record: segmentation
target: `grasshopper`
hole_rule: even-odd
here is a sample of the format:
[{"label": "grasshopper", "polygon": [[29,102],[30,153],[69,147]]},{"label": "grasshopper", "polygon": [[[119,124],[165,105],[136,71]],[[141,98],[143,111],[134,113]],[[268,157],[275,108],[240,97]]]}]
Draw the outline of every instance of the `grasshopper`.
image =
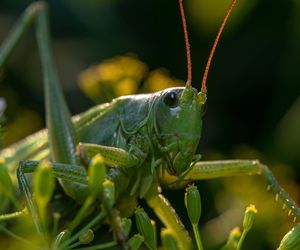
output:
[{"label": "grasshopper", "polygon": [[[19,212],[2,215],[1,220],[25,216],[28,212],[31,217],[37,234],[43,239],[48,239],[49,228],[39,209],[38,202],[32,194],[27,175],[39,170],[43,166],[50,169],[52,174],[57,178],[64,192],[82,206],[67,228],[73,236],[62,243],[62,249],[67,249],[78,235],[77,230],[87,215],[94,215],[90,227],[108,222],[118,243],[122,249],[129,249],[128,237],[121,222],[123,217],[132,215],[139,198],[144,200],[174,237],[179,249],[193,249],[192,242],[178,216],[161,191],[160,182],[167,174],[176,177],[176,181],[169,184],[171,186],[180,186],[184,183],[206,179],[248,174],[262,175],[268,183],[268,188],[274,192],[276,199],[280,200],[293,216],[295,221],[300,222],[300,210],[294,201],[279,185],[269,168],[257,160],[200,161],[200,155],[195,154],[200,139],[202,124],[201,114],[207,97],[206,82],[210,64],[220,36],[236,0],[233,1],[224,19],[210,54],[203,78],[202,86],[199,92],[192,87],[191,62],[186,25],[182,1],[179,0],[187,51],[188,75],[185,87],[170,88],[151,94],[125,96],[114,99],[109,103],[98,105],[79,115],[71,117],[62,92],[50,49],[49,27],[47,15],[47,5],[43,2],[35,2],[28,7],[6,40],[2,44],[0,52],[0,66],[1,68],[23,34],[32,23],[36,23],[36,33],[43,71],[47,128],[27,138],[0,151],[0,165],[9,172],[13,182],[17,182],[26,201],[26,208]],[[92,178],[98,178],[87,172],[91,166],[101,169],[105,166],[107,180],[98,180],[96,188],[101,188],[101,194],[93,195],[94,190],[90,183]],[[12,203],[16,208],[20,208],[19,202],[13,196],[1,196],[2,204]],[[63,230],[56,239],[63,238]],[[44,244],[49,247],[50,243],[45,240]],[[156,247],[146,245],[152,250]]]}]

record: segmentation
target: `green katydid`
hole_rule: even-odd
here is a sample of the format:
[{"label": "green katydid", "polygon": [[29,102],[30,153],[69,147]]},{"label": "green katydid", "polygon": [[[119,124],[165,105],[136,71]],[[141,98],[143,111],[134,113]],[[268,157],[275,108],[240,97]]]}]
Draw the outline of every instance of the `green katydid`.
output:
[{"label": "green katydid", "polygon": [[[270,170],[257,160],[237,160],[206,162],[200,162],[200,156],[195,154],[201,133],[202,122],[200,114],[206,101],[206,81],[210,65],[217,43],[234,4],[234,0],[225,17],[213,46],[207,65],[203,79],[201,91],[199,92],[191,86],[191,61],[182,1],[179,0],[186,44],[188,67],[188,79],[185,87],[168,89],[152,94],[128,96],[116,98],[112,102],[94,107],[82,114],[71,118],[60,87],[50,51],[47,12],[47,5],[42,2],[35,3],[28,7],[13,31],[3,44],[0,51],[0,68],[2,66],[26,29],[31,23],[36,22],[37,37],[44,77],[44,86],[48,129],[33,135],[20,142],[0,151],[0,164],[6,167],[13,176],[17,168],[17,177],[21,192],[25,195],[27,207],[32,218],[37,232],[43,237],[49,232],[43,222],[36,203],[32,195],[25,175],[37,170],[41,160],[48,159],[52,160],[47,165],[58,179],[66,194],[78,202],[84,204],[75,218],[67,228],[73,233],[98,198],[87,199],[91,194],[86,166],[92,164],[94,157],[101,155],[101,159],[107,166],[107,175],[110,181],[102,185],[109,187],[113,184],[116,189],[116,205],[110,199],[100,198],[103,204],[102,211],[93,221],[100,224],[107,217],[117,241],[124,250],[128,248],[127,236],[121,224],[118,208],[124,205],[124,197],[132,200],[132,204],[126,213],[132,213],[138,198],[144,198],[170,232],[175,236],[179,249],[192,249],[191,240],[178,217],[167,200],[161,194],[159,182],[166,172],[177,177],[177,181],[169,185],[179,185],[183,182],[245,174],[262,174],[266,179],[269,187],[293,215],[296,221],[300,221],[300,210],[295,203],[279,185]],[[25,214],[21,212],[16,214],[3,215],[1,219],[16,217]],[[63,248],[69,248],[66,243]],[[14,199],[10,197],[11,201],[15,203]]]}]

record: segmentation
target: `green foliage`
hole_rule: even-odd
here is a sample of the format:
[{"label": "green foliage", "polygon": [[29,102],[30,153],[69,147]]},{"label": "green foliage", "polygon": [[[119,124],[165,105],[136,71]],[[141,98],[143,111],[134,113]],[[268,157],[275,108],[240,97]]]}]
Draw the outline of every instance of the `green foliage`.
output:
[{"label": "green foliage", "polygon": [[144,242],[148,248],[148,249],[153,250],[157,248],[156,235],[156,230],[155,226],[154,221],[151,221],[149,217],[146,213],[143,208],[137,208],[135,212],[135,216],[137,227],[139,232],[144,238]]},{"label": "green foliage", "polygon": [[2,98],[0,98],[0,150],[3,146],[4,140],[4,127],[3,129],[5,119],[4,116],[4,112],[6,108],[6,103],[4,99]]},{"label": "green foliage", "polygon": [[190,184],[186,190],[186,191],[184,199],[186,208],[187,208],[189,218],[192,224],[193,224],[197,225],[199,221],[201,214],[201,203],[200,194],[196,186]]},{"label": "green foliage", "polygon": [[[253,40],[253,31],[246,30],[238,44],[233,42],[237,39],[234,33],[240,29],[228,29],[232,33],[227,36],[222,55],[222,63],[214,65],[216,74],[226,85],[226,95],[224,89],[224,84],[217,83],[212,74],[210,90],[214,91],[210,104],[210,114],[206,120],[207,124],[223,124],[205,132],[207,140],[203,146],[206,150],[203,154],[206,159],[218,159],[231,156],[238,158],[253,157],[267,160],[274,159],[273,164],[276,175],[282,177],[281,183],[288,187],[289,193],[296,193],[299,188],[294,180],[298,170],[292,171],[290,165],[298,166],[299,160],[299,155],[297,146],[299,135],[298,123],[299,119],[298,109],[293,107],[288,108],[300,91],[293,82],[299,83],[294,65],[298,65],[296,55],[291,49],[297,45],[299,23],[297,19],[299,9],[294,2],[288,5],[281,4],[286,8],[278,8],[277,14],[271,11],[271,15],[276,16],[280,27],[288,24],[289,30],[294,30],[286,36],[279,33],[280,29],[275,29],[279,37],[274,37],[273,30],[268,31],[271,41],[262,36],[257,45]],[[147,21],[146,25],[142,23],[144,16],[141,11],[139,22],[134,17],[134,23],[159,32],[158,26],[167,26],[169,32],[162,32],[158,35],[151,33],[150,39],[130,37],[133,32],[126,32],[115,26],[117,22],[113,15],[122,8],[108,2],[109,8],[103,7],[103,1],[93,1],[93,4],[76,1],[67,1],[65,5],[78,15],[71,18],[79,26],[72,31],[78,35],[81,29],[89,33],[89,40],[95,30],[100,34],[91,46],[84,44],[83,39],[79,37],[72,37],[73,43],[68,47],[74,55],[69,55],[64,48],[64,41],[58,37],[56,41],[58,58],[66,60],[71,63],[63,63],[65,72],[71,71],[79,65],[86,65],[91,62],[100,60],[116,52],[115,43],[119,47],[121,41],[132,46],[123,50],[135,50],[142,54],[143,60],[150,62],[152,68],[167,64],[178,76],[183,76],[184,64],[180,59],[182,56],[177,44],[181,39],[171,36],[180,32],[171,32],[175,26],[171,18],[166,18],[172,11],[164,12],[154,11],[155,19],[159,24],[153,23],[154,27]],[[213,201],[202,203],[204,220],[209,222],[205,225],[200,225],[204,235],[204,240],[208,242],[215,241],[209,248],[214,249],[220,242],[224,242],[227,236],[226,228],[238,222],[243,210],[241,203],[249,203],[254,199],[263,216],[257,220],[254,226],[255,239],[261,239],[256,241],[255,249],[260,249],[267,244],[272,248],[277,244],[282,235],[291,225],[284,217],[282,212],[274,207],[274,197],[265,193],[265,184],[250,177],[243,177],[224,180],[210,184],[202,184],[204,198],[215,197]],[[163,88],[165,83],[169,86],[175,86],[172,78],[162,70],[152,72],[148,74],[149,68],[135,57],[121,56],[107,61],[100,65],[90,68],[95,77],[92,88],[86,83],[80,83],[81,88],[96,102],[107,100],[116,95],[131,94],[137,91],[142,92],[157,90],[157,86]],[[41,126],[36,111],[32,110],[28,113],[22,112],[22,108],[35,106],[31,103],[37,99],[40,105],[41,101],[39,97],[28,98],[39,91],[33,89],[37,84],[31,83],[34,79],[35,69],[28,69],[29,65],[22,65],[18,70],[12,69],[7,76],[6,89],[1,86],[0,91],[8,98],[12,116],[21,118],[14,122],[12,118],[7,129],[9,134],[9,143],[17,140],[26,134],[18,135],[19,130],[31,132]],[[266,26],[261,26],[262,20],[258,13],[264,13],[263,22],[269,13],[269,5],[256,7],[257,1],[253,1],[248,8],[244,2],[242,11],[238,13],[233,25],[243,28],[244,24],[248,25],[247,16],[257,21],[251,27],[268,30]],[[207,26],[200,28],[201,32],[219,22],[211,16],[218,16],[217,11],[200,8],[206,15],[200,15],[193,1],[189,2],[191,12],[198,14],[190,17],[190,21],[194,22],[194,28],[199,29],[198,25]],[[202,36],[195,34],[192,44],[196,51],[204,51],[198,44],[203,44],[207,47],[207,34],[204,34],[205,39],[198,41]],[[152,47],[149,54],[141,49],[151,45],[151,38],[156,39],[160,37],[159,47]],[[129,240],[129,244],[133,244],[138,249],[142,241],[142,236],[138,235]],[[123,14],[128,17],[136,15],[136,9],[129,6]],[[289,49],[270,46],[271,42],[278,41],[278,44],[290,44]],[[72,110],[82,111],[82,103],[78,100],[73,103]],[[96,72],[112,67],[106,79]],[[127,60],[138,64],[132,68],[121,64]],[[31,58],[32,51],[25,49],[23,58]],[[9,193],[8,197],[12,196],[10,184],[5,184],[5,192]],[[90,178],[92,190],[99,185],[95,179]],[[114,199],[113,191],[109,191],[108,199],[109,203],[113,203]],[[254,249],[253,242],[243,244],[245,249]],[[242,51],[249,51],[244,58],[236,57]],[[274,73],[273,62],[279,65],[278,73]],[[240,65],[229,63],[226,54]],[[67,88],[73,97],[74,90],[71,84]],[[104,82],[108,82],[107,89],[99,91],[100,86],[105,86]],[[21,234],[30,230],[24,227],[17,232]],[[68,224],[68,219],[64,218],[59,226]],[[243,107],[243,113],[239,113],[236,107]],[[53,10],[57,16],[65,12]],[[107,30],[99,32],[98,26],[102,29],[107,25]],[[268,44],[267,48],[259,48],[260,44]],[[264,155],[258,150],[268,151],[268,155]],[[267,243],[262,242],[261,235],[265,236]],[[167,50],[173,51],[177,54],[168,54]],[[207,21],[197,22],[198,17]],[[10,182],[10,178],[6,178],[3,183]],[[83,7],[90,5],[89,12]],[[250,145],[235,145],[244,142]],[[152,53],[161,49],[163,53]],[[93,8],[97,15],[92,17]],[[269,19],[273,26],[274,17]],[[168,2],[168,8],[175,9]],[[154,54],[160,57],[156,62]],[[176,203],[182,204],[182,197]],[[75,53],[85,53],[83,57]],[[273,134],[277,135],[273,144]],[[59,27],[52,30],[59,30],[65,27]],[[165,34],[172,37],[166,40]],[[21,85],[27,86],[25,92]],[[226,44],[230,44],[230,49],[226,48]],[[74,78],[65,81],[71,83]],[[165,50],[164,41],[168,42]],[[85,81],[80,75],[80,82]],[[107,11],[111,14],[101,15]],[[174,200],[178,196],[175,191]],[[134,7],[138,2],[132,2]],[[238,22],[241,17],[244,22]],[[236,238],[230,242],[236,243]],[[15,101],[23,98],[22,102]],[[276,227],[280,222],[281,228]],[[209,29],[208,33],[215,32]],[[104,91],[107,97],[103,98]],[[255,118],[258,112],[260,117]],[[241,61],[249,63],[244,65]],[[280,56],[275,58],[275,53]],[[68,233],[63,233],[68,238]],[[283,161],[290,164],[282,164]],[[286,16],[291,18],[282,19]],[[247,121],[245,116],[250,117]],[[181,212],[180,217],[185,215]],[[70,214],[71,220],[74,215]],[[269,234],[264,233],[267,229]],[[267,103],[265,107],[263,100]],[[157,4],[158,0],[152,3]],[[6,21],[0,24],[5,25]],[[147,41],[145,45],[142,41]],[[230,79],[225,78],[229,75]]]}]

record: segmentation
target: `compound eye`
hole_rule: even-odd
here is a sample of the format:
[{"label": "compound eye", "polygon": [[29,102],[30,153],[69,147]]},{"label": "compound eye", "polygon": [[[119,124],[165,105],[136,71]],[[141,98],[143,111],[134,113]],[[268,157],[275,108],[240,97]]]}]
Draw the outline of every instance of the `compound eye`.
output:
[{"label": "compound eye", "polygon": [[178,95],[174,92],[173,91],[168,93],[167,93],[164,98],[164,102],[168,107],[173,108],[177,106],[178,106],[179,100]]}]

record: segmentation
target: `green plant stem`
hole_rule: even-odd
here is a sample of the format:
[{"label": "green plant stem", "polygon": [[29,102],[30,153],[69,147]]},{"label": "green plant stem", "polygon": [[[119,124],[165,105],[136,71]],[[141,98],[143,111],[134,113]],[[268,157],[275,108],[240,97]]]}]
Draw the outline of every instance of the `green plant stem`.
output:
[{"label": "green plant stem", "polygon": [[93,203],[95,201],[95,197],[93,196],[88,196],[84,203],[81,207],[75,218],[70,224],[68,227],[71,232],[78,226],[87,213],[87,211]]},{"label": "green plant stem", "polygon": [[36,16],[36,12],[37,8],[30,7],[26,9],[25,13],[21,16],[11,32],[1,46],[0,61],[0,68],[4,63],[9,56],[20,40],[21,37],[27,29],[29,27]]},{"label": "green plant stem", "polygon": [[96,224],[100,222],[105,218],[106,214],[103,210],[85,226],[75,234],[61,246],[65,247],[68,246],[68,245],[77,240],[80,234],[85,231],[96,225]]},{"label": "green plant stem", "polygon": [[0,226],[0,231],[1,231],[5,233],[10,236],[16,240],[20,241],[25,244],[29,246],[33,249],[36,249],[36,247],[28,241],[21,237],[17,235],[11,231],[7,229],[1,225]]},{"label": "green plant stem", "polygon": [[72,249],[79,246],[83,244],[82,242],[78,241],[69,246],[70,249]]},{"label": "green plant stem", "polygon": [[15,213],[5,214],[0,215],[0,221],[8,220],[11,219],[18,218],[25,215],[25,209],[22,209],[24,210],[13,212]]},{"label": "green plant stem", "polygon": [[201,240],[199,231],[198,226],[197,224],[192,224],[193,228],[194,235],[195,237],[198,250],[203,250],[203,248]]},{"label": "green plant stem", "polygon": [[53,220],[52,236],[53,237],[57,234],[58,226],[58,224],[60,217],[54,217]]},{"label": "green plant stem", "polygon": [[243,231],[237,246],[237,250],[241,250],[243,242],[249,230],[245,230]]},{"label": "green plant stem", "polygon": [[115,241],[110,242],[106,243],[93,246],[90,247],[78,248],[75,250],[101,250],[108,249],[114,247],[118,245]]}]

